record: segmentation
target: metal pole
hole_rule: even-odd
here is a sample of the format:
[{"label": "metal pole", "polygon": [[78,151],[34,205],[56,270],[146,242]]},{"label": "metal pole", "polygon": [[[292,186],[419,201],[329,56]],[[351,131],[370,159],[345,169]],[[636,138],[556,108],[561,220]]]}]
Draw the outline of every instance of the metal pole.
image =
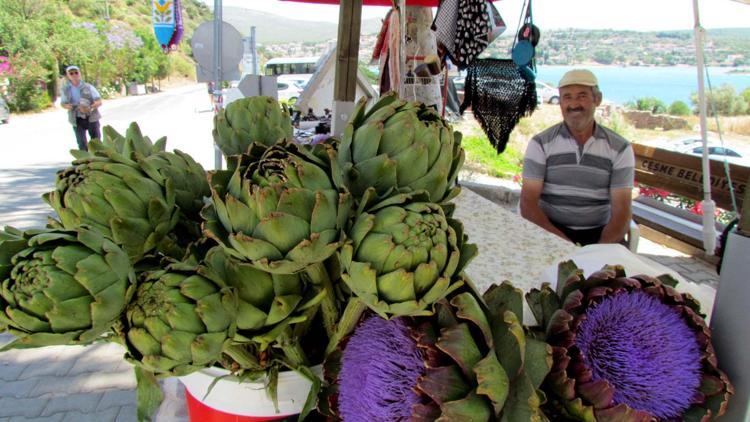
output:
[{"label": "metal pole", "polygon": [[[221,88],[222,76],[221,56],[222,44],[222,0],[214,0],[214,23],[213,27],[214,33],[213,59],[214,63],[214,88],[213,92],[214,98],[214,113],[217,114],[222,107],[222,92]],[[218,170],[222,168],[222,154],[216,143],[214,146],[215,169]]]},{"label": "metal pole", "polygon": [[252,25],[250,32],[250,48],[252,60],[252,74],[256,75],[260,74],[259,73],[256,44],[256,32],[255,34],[256,27]]},{"label": "metal pole", "polygon": [[698,78],[698,93],[701,136],[703,148],[702,163],[704,201],[702,201],[703,219],[703,243],[705,251],[707,255],[713,255],[716,244],[716,233],[714,216],[715,204],[711,197],[710,164],[709,164],[706,109],[707,111],[705,92],[705,78],[704,74],[705,68],[703,49],[704,43],[703,39],[705,32],[700,23],[699,13],[698,0],[693,0],[694,22],[694,37],[696,53],[696,63]]}]

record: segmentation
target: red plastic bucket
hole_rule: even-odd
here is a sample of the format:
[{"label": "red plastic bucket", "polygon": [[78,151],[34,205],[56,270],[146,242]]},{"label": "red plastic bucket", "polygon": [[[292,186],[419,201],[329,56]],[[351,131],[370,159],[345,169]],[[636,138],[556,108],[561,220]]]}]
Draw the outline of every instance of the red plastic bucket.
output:
[{"label": "red plastic bucket", "polygon": [[238,415],[221,411],[210,407],[194,397],[186,390],[185,394],[187,403],[189,419],[190,422],[248,422],[271,421],[283,419],[292,415],[286,415],[275,417],[262,416],[260,417]]},{"label": "red plastic bucket", "polygon": [[[300,413],[306,401],[312,384],[310,380],[293,371],[284,371],[279,373],[277,390],[278,412],[275,405],[268,395],[266,389],[266,379],[255,382],[241,382],[224,369],[211,367],[204,369],[179,378],[184,386],[190,422],[248,422],[280,420]],[[322,365],[311,367],[312,372],[320,377],[322,373]]]}]

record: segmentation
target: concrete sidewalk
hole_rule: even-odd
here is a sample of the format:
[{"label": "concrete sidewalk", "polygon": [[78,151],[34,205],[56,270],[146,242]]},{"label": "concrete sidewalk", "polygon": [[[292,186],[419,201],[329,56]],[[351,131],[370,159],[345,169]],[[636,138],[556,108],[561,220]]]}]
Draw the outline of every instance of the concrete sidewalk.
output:
[{"label": "concrete sidewalk", "polygon": [[[136,420],[135,378],[131,367],[123,358],[124,350],[116,344],[95,344],[88,346],[57,346],[33,349],[13,350],[0,354],[0,422],[40,421],[51,422],[131,422]],[[43,227],[51,211],[40,196],[53,188],[55,171],[68,165],[63,162],[0,170],[0,226],[11,225],[21,229]],[[691,281],[711,284],[714,288],[718,283],[718,276],[708,264],[642,238],[638,252],[675,270]],[[187,422],[183,388],[176,379],[172,378],[163,383],[167,398],[155,420],[162,422]],[[0,346],[13,340],[10,334],[0,334]]]}]

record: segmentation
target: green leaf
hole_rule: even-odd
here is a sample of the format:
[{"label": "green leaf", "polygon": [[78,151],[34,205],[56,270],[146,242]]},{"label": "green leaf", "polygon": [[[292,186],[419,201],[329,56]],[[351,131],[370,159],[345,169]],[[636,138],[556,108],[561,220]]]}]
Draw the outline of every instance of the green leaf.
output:
[{"label": "green leaf", "polygon": [[506,311],[510,311],[520,319],[523,314],[523,291],[514,287],[509,282],[504,281],[500,286],[493,285],[484,293],[483,298],[488,307],[493,318],[502,319]]},{"label": "green leaf", "polygon": [[509,392],[510,379],[498,361],[494,351],[491,350],[474,368],[478,385],[476,390],[477,394],[484,395],[490,399],[496,416],[500,414],[503,408]]},{"label": "green leaf", "polygon": [[473,322],[480,330],[484,336],[486,344],[489,348],[492,348],[494,343],[491,326],[481,306],[474,296],[470,292],[465,292],[453,297],[450,302],[457,310],[456,315],[460,318]]},{"label": "green leaf", "polygon": [[482,355],[477,345],[472,337],[469,327],[466,323],[459,323],[458,325],[441,330],[441,335],[437,342],[437,347],[451,357],[461,368],[466,377],[470,379],[474,377],[472,368],[482,359]]},{"label": "green leaf", "polygon": [[[437,422],[451,422],[455,421],[470,422],[484,422],[489,421],[492,415],[492,409],[487,401],[471,392],[466,398],[445,403],[441,407],[442,413],[441,417],[437,419]],[[513,421],[524,421],[524,419],[517,419]]]},{"label": "green leaf", "polygon": [[137,366],[134,369],[137,385],[136,389],[137,401],[137,417],[139,422],[150,421],[154,415],[164,398],[163,394],[155,376],[153,373]]},{"label": "green leaf", "polygon": [[417,387],[434,401],[440,405],[446,402],[458,400],[466,396],[472,390],[464,377],[460,368],[456,365],[451,365],[434,368],[427,368],[426,373],[417,381]]}]

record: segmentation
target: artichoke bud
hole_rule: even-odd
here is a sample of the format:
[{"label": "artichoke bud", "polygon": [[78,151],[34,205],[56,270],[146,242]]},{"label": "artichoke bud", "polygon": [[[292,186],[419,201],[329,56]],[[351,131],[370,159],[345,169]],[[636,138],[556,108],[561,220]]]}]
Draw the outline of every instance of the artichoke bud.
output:
[{"label": "artichoke bud", "polygon": [[342,246],[339,256],[343,269],[342,278],[349,288],[374,311],[383,317],[421,314],[429,311],[434,302],[444,297],[463,283],[459,276],[476,249],[468,246],[462,231],[460,236],[445,216],[440,205],[422,201],[425,195],[417,193],[412,195],[403,195],[389,198],[359,214],[348,232],[348,237],[353,243]]},{"label": "artichoke bud", "polygon": [[167,266],[164,270],[143,273],[137,292],[128,307],[123,323],[117,328],[126,340],[127,359],[151,371],[182,375],[219,360],[223,343],[234,332],[234,309],[227,308],[235,304],[230,300],[226,300],[227,290],[197,272],[198,266],[182,263],[176,263]]},{"label": "artichoke bud", "polygon": [[366,112],[364,101],[358,105],[338,147],[337,166],[343,170],[343,183],[353,194],[357,202],[362,201],[368,188],[375,188],[378,198],[385,199],[395,191],[408,191],[425,190],[429,195],[429,201],[442,204],[447,202],[458,194],[458,189],[453,186],[462,161],[463,149],[458,145],[451,126],[431,109],[422,104],[407,102],[399,99],[394,92],[383,97]]},{"label": "artichoke bud", "polygon": [[[62,344],[83,344],[93,341],[115,324],[134,291],[135,273],[124,251],[95,231],[81,227],[76,231],[56,229],[34,230],[23,232],[10,228],[0,233],[0,268],[4,268],[1,282],[0,299],[0,325],[19,338],[3,348],[24,347],[35,347]],[[9,262],[6,258],[15,251]]]},{"label": "artichoke bud", "polygon": [[281,274],[298,272],[310,265],[322,262],[333,254],[340,244],[341,230],[349,215],[351,200],[348,193],[339,191],[329,174],[330,163],[306,148],[288,144],[281,144],[268,148],[258,158],[247,154],[234,157],[231,176],[217,172],[209,176],[212,187],[212,212],[204,211],[203,232],[224,247],[230,255],[241,258],[261,270]]}]

